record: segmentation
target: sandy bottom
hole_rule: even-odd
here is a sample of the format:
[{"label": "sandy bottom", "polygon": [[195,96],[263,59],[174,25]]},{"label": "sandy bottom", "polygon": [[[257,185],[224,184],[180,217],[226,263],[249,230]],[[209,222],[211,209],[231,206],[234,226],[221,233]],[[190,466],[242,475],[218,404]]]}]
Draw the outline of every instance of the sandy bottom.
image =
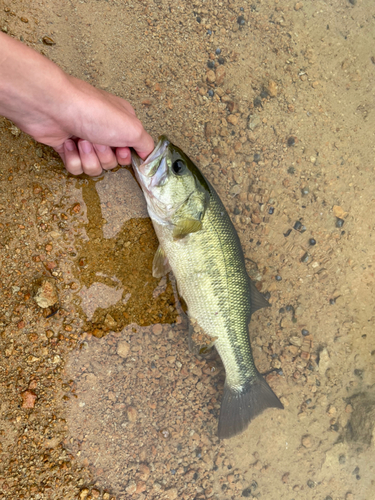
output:
[{"label": "sandy bottom", "polygon": [[[255,313],[249,329],[257,367],[263,373],[276,369],[266,378],[286,408],[269,410],[254,420],[242,435],[220,443],[216,435],[224,378],[222,363],[214,352],[203,358],[188,352],[187,325],[175,299],[173,276],[157,280],[151,276],[152,259],[158,245],[140,191],[129,170],[118,169],[94,180],[69,176],[54,152],[15,129],[9,121],[0,118],[0,352],[0,499],[117,499],[166,499],[369,500],[375,498],[375,465],[374,202],[374,104],[375,70],[374,31],[375,3],[371,0],[217,2],[213,0],[182,1],[73,0],[69,2],[6,0],[0,3],[0,28],[51,58],[67,72],[129,100],[154,139],[163,132],[195,161],[217,190],[234,222],[244,248],[249,273],[263,293],[269,293],[272,308]],[[32,298],[45,278],[53,281],[59,301],[42,310]],[[41,40],[47,35],[56,45],[45,45]]]}]

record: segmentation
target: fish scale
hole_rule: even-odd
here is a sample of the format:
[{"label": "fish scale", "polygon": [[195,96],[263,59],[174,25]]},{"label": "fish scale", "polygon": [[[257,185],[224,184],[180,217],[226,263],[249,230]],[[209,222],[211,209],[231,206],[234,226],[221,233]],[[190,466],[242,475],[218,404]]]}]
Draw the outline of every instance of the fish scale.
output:
[{"label": "fish scale", "polygon": [[247,274],[243,252],[238,235],[217,193],[200,171],[181,150],[162,137],[154,151],[144,163],[133,154],[133,166],[146,198],[148,208],[163,254],[175,276],[179,292],[187,304],[189,317],[197,322],[206,335],[216,339],[214,344],[224,364],[226,377],[219,421],[219,438],[229,438],[243,431],[251,420],[269,406],[282,408],[282,404],[257,370],[253,360],[248,330],[252,312],[269,304],[257,290]]}]

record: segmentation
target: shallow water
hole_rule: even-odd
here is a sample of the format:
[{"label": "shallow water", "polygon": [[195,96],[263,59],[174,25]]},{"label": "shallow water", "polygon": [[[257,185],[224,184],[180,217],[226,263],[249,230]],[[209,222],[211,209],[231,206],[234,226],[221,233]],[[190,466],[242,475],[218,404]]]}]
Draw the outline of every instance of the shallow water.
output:
[{"label": "shallow water", "polygon": [[[269,292],[272,309],[255,314],[249,331],[259,371],[278,370],[267,379],[284,404],[285,411],[270,410],[258,417],[240,437],[218,443],[216,429],[224,376],[219,358],[200,358],[188,352],[185,323],[179,318],[171,280],[154,280],[151,275],[151,265],[157,242],[131,174],[124,168],[95,180],[69,178],[50,149],[36,144],[1,119],[0,152],[1,334],[0,497],[5,499],[116,498],[158,499],[171,498],[228,500],[233,498],[370,500],[374,489],[374,336],[373,147],[375,126],[373,108],[374,69],[373,38],[374,5],[373,1],[257,2],[253,4],[201,1],[190,4],[179,2],[76,1],[58,4],[50,1],[35,3],[13,0],[0,15],[1,26],[51,58],[74,75],[129,99],[154,139],[163,131],[197,163],[217,190],[234,221],[244,248],[248,271],[263,293]],[[33,302],[33,286],[42,276],[55,279],[61,309],[51,318]],[[225,70],[213,83],[207,61]],[[57,43],[49,48],[39,41],[48,33]],[[297,220],[307,231],[294,229]],[[337,228],[337,215],[345,222]]]}]

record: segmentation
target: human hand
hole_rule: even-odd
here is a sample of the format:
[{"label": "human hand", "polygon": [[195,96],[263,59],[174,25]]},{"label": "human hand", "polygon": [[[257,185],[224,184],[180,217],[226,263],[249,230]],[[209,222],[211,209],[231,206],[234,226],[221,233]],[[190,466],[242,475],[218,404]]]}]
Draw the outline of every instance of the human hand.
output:
[{"label": "human hand", "polygon": [[155,146],[153,140],[136,117],[133,108],[127,101],[104,91],[97,89],[83,81],[65,74],[57,65],[21,43],[0,32],[0,68],[2,76],[0,80],[0,113],[10,119],[22,130],[32,136],[35,140],[53,147],[60,155],[68,171],[75,175],[83,173],[93,176],[99,175],[103,169],[112,169],[118,164],[125,165],[131,163],[130,147],[134,148],[142,159],[146,158]]},{"label": "human hand", "polygon": [[43,126],[37,131],[37,135],[30,133],[38,141],[52,146],[60,155],[68,171],[75,175],[83,172],[92,176],[101,174],[102,169],[108,170],[118,165],[131,165],[131,156],[129,147],[133,147],[144,160],[154,148],[154,142],[135,115],[134,109],[127,101],[109,93],[95,88],[83,81],[69,76],[71,98],[75,103],[65,119],[52,125],[55,130],[56,140],[50,140],[51,131],[49,127]]}]

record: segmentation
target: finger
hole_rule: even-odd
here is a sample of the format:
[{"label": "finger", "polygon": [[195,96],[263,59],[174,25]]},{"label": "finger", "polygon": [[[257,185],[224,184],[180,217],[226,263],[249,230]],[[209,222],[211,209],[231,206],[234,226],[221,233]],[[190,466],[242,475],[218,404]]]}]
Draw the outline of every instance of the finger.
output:
[{"label": "finger", "polygon": [[116,156],[112,149],[108,146],[96,144],[93,144],[96,154],[103,169],[108,170],[114,168],[118,165],[118,160],[117,162]]},{"label": "finger", "polygon": [[82,165],[83,172],[90,176],[97,176],[101,174],[102,170],[98,157],[90,141],[82,140],[80,139],[78,142],[78,148]]},{"label": "finger", "polygon": [[130,165],[131,163],[131,156],[130,149],[128,148],[123,147],[121,148],[117,148],[116,150],[116,154],[117,160],[120,165]]},{"label": "finger", "polygon": [[141,124],[138,128],[138,133],[132,142],[132,147],[136,150],[137,154],[143,159],[146,159],[153,150],[155,146],[154,147],[154,142],[152,138],[145,130]]},{"label": "finger", "polygon": [[64,162],[66,168],[70,173],[74,175],[78,175],[83,172],[82,165],[77,147],[74,141],[70,140],[65,140],[62,153],[58,151]]}]

